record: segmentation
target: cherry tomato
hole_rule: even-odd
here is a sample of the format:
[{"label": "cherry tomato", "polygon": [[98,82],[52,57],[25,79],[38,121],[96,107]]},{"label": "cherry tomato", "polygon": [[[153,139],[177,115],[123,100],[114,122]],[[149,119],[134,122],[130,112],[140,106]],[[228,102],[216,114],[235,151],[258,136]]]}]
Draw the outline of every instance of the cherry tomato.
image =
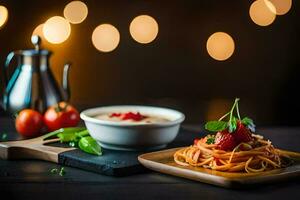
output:
[{"label": "cherry tomato", "polygon": [[53,131],[61,128],[68,127],[72,127],[77,126],[80,120],[80,117],[78,112],[74,107],[69,104],[65,102],[60,102],[60,103],[54,106],[49,107],[45,113],[44,115],[44,119],[45,123],[47,126],[49,131]]},{"label": "cherry tomato", "polygon": [[30,109],[23,109],[18,115],[16,119],[15,125],[18,132],[22,135],[26,137],[35,137],[41,134],[42,129],[44,125],[43,122],[43,116],[38,112],[34,110]]}]

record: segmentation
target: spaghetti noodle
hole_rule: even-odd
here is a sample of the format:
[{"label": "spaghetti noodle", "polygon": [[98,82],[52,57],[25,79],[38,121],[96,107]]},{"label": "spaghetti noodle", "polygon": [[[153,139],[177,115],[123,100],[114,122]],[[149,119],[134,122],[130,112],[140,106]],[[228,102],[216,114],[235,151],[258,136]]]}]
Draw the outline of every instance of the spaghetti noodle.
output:
[{"label": "spaghetti noodle", "polygon": [[218,149],[216,144],[208,144],[200,140],[195,144],[185,148],[178,150],[174,155],[174,159],[177,164],[184,166],[191,166],[208,168],[214,170],[228,172],[248,172],[246,173],[261,172],[271,170],[273,169],[285,167],[292,163],[290,158],[296,157],[300,158],[300,153],[292,153],[274,148],[274,147],[269,140],[264,140],[262,136],[254,134],[252,134],[252,138],[253,138],[250,142],[238,144],[232,151],[227,151]]}]

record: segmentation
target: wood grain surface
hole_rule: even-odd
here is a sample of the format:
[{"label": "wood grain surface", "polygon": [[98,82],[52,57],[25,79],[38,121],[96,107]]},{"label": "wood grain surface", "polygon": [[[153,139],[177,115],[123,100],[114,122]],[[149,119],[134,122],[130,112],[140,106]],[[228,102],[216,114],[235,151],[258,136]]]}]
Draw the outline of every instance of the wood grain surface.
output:
[{"label": "wood grain surface", "polygon": [[0,142],[0,158],[3,159],[10,159],[8,160],[17,159],[35,159],[48,161],[58,163],[58,155],[63,152],[64,152],[76,149],[74,148],[70,148],[56,147],[45,145],[51,143],[59,141],[59,139],[58,138],[46,140],[44,140],[44,136],[41,136],[36,138],[24,140],[14,141],[4,142]]},{"label": "wood grain surface", "polygon": [[253,173],[239,173],[225,172],[217,171],[200,167],[185,166],[181,166],[176,163],[173,158],[174,153],[182,147],[165,150],[143,154],[138,157],[138,160],[146,167],[152,170],[167,174],[181,177],[193,180],[211,184],[228,188],[241,187],[252,184],[256,184],[267,183],[271,182],[280,181],[293,178],[300,176],[300,164],[298,161],[291,166],[286,168],[273,170],[267,172]]}]

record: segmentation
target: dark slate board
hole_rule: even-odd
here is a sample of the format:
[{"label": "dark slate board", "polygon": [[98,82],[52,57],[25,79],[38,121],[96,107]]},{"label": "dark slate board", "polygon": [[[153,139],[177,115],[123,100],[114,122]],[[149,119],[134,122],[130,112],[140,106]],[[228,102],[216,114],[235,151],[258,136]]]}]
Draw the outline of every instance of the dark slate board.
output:
[{"label": "dark slate board", "polygon": [[138,155],[144,152],[124,152],[111,150],[103,149],[103,156],[96,156],[87,154],[77,149],[59,154],[59,164],[78,168],[110,176],[125,176],[133,174],[140,173],[144,172],[145,170],[139,163],[137,159]]},{"label": "dark slate board", "polygon": [[[146,170],[137,160],[138,155],[142,154],[147,152],[122,151],[117,151],[113,150],[103,149],[103,156],[96,156],[88,154],[77,149],[59,154],[59,163],[63,165],[79,168],[85,170],[94,172],[110,176],[126,176],[134,174],[141,173],[145,172]],[[194,132],[184,130],[180,130],[178,135],[174,142],[170,144],[167,148],[173,148],[173,147],[190,145],[195,137],[199,137],[200,135]]]}]

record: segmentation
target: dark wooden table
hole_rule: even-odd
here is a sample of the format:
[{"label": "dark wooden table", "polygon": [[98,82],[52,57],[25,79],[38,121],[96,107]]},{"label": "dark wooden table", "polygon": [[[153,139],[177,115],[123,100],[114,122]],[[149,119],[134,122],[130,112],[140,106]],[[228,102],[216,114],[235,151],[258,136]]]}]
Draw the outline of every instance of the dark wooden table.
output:
[{"label": "dark wooden table", "polygon": [[[105,176],[65,166],[66,172],[65,176],[54,175],[50,173],[50,169],[61,166],[48,162],[32,160],[14,161],[10,161],[0,160],[0,199],[4,199],[4,194],[9,199],[83,199],[87,200],[94,199],[199,199],[197,200],[219,199],[256,200],[260,199],[265,200],[270,199],[274,200],[287,198],[294,199],[300,199],[300,180],[298,179],[281,183],[258,186],[242,189],[226,189],[188,180],[154,172],[118,178]],[[300,127],[268,127],[259,129],[259,132],[271,139],[276,146],[287,149],[296,151],[300,151]],[[8,139],[12,139],[18,137],[14,129],[12,120],[5,118],[0,118],[0,136],[4,133],[8,133]],[[184,125],[184,129],[199,131],[201,126]]]}]

